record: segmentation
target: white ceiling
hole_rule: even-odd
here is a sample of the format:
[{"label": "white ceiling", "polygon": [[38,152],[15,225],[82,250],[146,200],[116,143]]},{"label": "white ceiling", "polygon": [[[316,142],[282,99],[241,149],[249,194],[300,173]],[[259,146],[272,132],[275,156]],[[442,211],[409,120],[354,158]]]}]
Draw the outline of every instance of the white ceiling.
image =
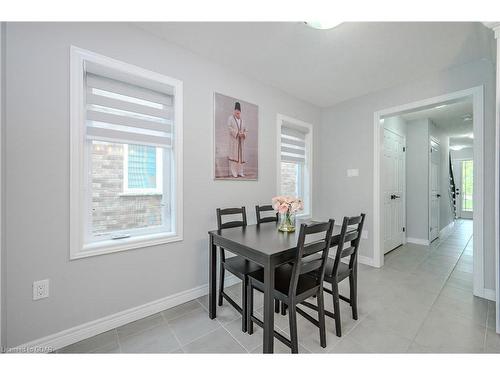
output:
[{"label": "white ceiling", "polygon": [[443,107],[439,108],[442,104],[438,104],[431,108],[401,115],[401,117],[407,121],[428,118],[432,120],[439,129],[441,129],[442,133],[451,136],[460,136],[472,133],[473,129],[473,124],[472,120],[464,121],[463,117],[466,115],[472,115],[473,111],[472,102],[471,100],[467,100],[448,104]]},{"label": "white ceiling", "polygon": [[493,32],[479,23],[468,22],[460,23],[445,22],[425,23],[410,22],[390,23],[344,23],[331,30],[315,30],[299,22],[248,22],[234,23],[214,22],[208,23],[164,22],[160,23],[134,23],[139,27],[202,56],[321,107],[327,107],[342,101],[417,79],[430,73],[483,58],[494,59],[493,47]]},{"label": "white ceiling", "polygon": [[449,142],[449,146],[459,145],[465,147],[473,147],[473,139],[469,137],[473,132],[473,123],[472,119],[464,121],[464,116],[473,114],[473,108],[471,98],[457,102],[447,103],[444,107],[440,107],[445,103],[436,104],[434,107],[401,115],[404,120],[408,121],[427,118],[431,119],[434,123],[441,131],[445,135],[450,137]]}]

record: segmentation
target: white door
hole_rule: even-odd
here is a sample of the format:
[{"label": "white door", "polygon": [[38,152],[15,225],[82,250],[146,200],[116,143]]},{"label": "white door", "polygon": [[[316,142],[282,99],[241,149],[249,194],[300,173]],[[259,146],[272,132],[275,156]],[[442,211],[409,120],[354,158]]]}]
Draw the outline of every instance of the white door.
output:
[{"label": "white door", "polygon": [[384,128],[383,161],[383,174],[383,187],[384,223],[384,254],[390,251],[404,243],[405,235],[405,137]]},{"label": "white door", "polygon": [[440,190],[440,175],[441,156],[439,144],[431,140],[430,143],[429,187],[429,212],[430,234],[429,239],[431,242],[437,238],[438,238],[440,229],[440,201],[441,197]]}]

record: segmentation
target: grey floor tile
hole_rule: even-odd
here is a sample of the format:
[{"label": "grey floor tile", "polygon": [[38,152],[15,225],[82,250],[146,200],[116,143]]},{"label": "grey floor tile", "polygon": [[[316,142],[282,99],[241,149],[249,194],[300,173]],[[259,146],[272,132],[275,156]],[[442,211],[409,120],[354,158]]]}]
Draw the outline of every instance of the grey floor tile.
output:
[{"label": "grey floor tile", "polygon": [[161,313],[158,313],[122,326],[117,329],[118,335],[120,339],[121,339],[129,335],[132,335],[159,325],[163,324],[165,321]]},{"label": "grey floor tile", "polygon": [[254,331],[252,335],[247,334],[247,333],[242,331],[241,323],[240,319],[227,324],[224,327],[246,350],[250,352],[261,345],[262,345],[263,341],[263,332],[261,328],[254,323]]},{"label": "grey floor tile", "polygon": [[370,352],[379,353],[405,353],[411,344],[411,340],[407,339],[380,325],[376,324],[372,321],[366,319],[361,322],[346,336],[360,344]]},{"label": "grey floor tile", "polygon": [[330,349],[330,353],[370,353],[370,351],[361,344],[353,340],[348,336],[346,336]]},{"label": "grey floor tile", "polygon": [[486,326],[487,322],[488,308],[488,301],[474,296],[471,290],[469,291],[451,286],[447,285],[442,291],[435,303],[433,307],[444,311],[450,314],[457,315],[473,320],[478,325]]},{"label": "grey floor tile", "polygon": [[169,321],[169,325],[182,345],[184,345],[216,329],[221,327],[220,323],[216,320],[212,320],[208,318],[208,315],[204,309],[196,309],[179,317]]},{"label": "grey floor tile", "polygon": [[76,343],[63,348],[58,351],[60,353],[89,353],[97,351],[103,348],[109,348],[114,346],[118,347],[118,339],[117,334],[115,330],[111,330],[95,336],[94,336]]},{"label": "grey floor tile", "polygon": [[198,311],[202,309],[203,308],[197,300],[194,300],[187,302],[178,306],[165,310],[162,313],[163,315],[167,321],[175,319],[187,313],[194,311]]},{"label": "grey floor tile", "polygon": [[423,324],[414,341],[418,344],[438,353],[460,353],[467,352],[472,353],[483,352],[484,348],[485,327],[477,325],[470,319],[453,315],[446,311],[438,309],[432,309]]},{"label": "grey floor tile", "polygon": [[365,324],[371,324],[386,329],[391,332],[409,340],[413,340],[426,317],[427,311],[407,309],[405,310],[389,305],[390,306],[371,312],[365,320],[364,319]]},{"label": "grey floor tile", "polygon": [[[274,353],[277,354],[291,354],[291,349],[289,348],[281,342],[275,338],[274,343]],[[307,354],[311,353],[309,350],[304,347],[299,343],[299,348],[298,350],[299,354]],[[261,344],[260,346],[254,349],[251,353],[258,354],[262,354],[263,352],[263,347]]]},{"label": "grey floor tile", "polygon": [[224,328],[220,327],[220,328],[194,341],[183,347],[184,352],[189,353],[246,353],[246,351]]},{"label": "grey floor tile", "polygon": [[495,330],[489,329],[487,329],[486,334],[485,352],[490,353],[500,353],[500,334],[495,333]]},{"label": "grey floor tile", "polygon": [[180,345],[167,323],[165,323],[140,332],[136,334],[128,335],[124,337],[120,337],[120,345],[122,353],[170,353],[180,348]]}]

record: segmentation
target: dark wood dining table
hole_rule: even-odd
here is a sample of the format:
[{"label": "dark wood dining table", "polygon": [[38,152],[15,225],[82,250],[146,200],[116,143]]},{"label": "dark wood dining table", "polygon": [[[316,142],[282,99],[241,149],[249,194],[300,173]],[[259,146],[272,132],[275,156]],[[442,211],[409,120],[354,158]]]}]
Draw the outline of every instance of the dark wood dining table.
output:
[{"label": "dark wood dining table", "polygon": [[[243,227],[231,228],[219,230],[208,231],[209,237],[209,319],[216,319],[216,295],[217,247],[221,247],[232,253],[239,255],[262,266],[264,271],[264,295],[263,318],[264,325],[263,334],[263,353],[273,353],[274,335],[274,305],[273,292],[276,267],[296,259],[297,242],[299,226],[296,232],[286,233],[278,231],[277,223],[265,223]],[[341,226],[335,225],[331,242],[332,247],[338,244],[341,230]]]}]

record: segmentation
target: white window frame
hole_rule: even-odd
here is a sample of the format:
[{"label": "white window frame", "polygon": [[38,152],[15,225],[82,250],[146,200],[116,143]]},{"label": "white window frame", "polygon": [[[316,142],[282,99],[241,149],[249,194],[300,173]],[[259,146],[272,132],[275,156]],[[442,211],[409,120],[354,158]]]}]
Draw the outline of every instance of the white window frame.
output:
[{"label": "white window frame", "polygon": [[302,197],[304,201],[305,210],[296,216],[302,219],[308,219],[312,218],[313,210],[312,211],[313,171],[313,125],[309,123],[281,114],[277,114],[276,141],[276,154],[277,162],[276,166],[277,174],[277,186],[276,190],[278,195],[281,195],[281,128],[284,122],[295,126],[301,128],[307,129],[305,140],[306,147],[305,154],[305,160],[304,167],[302,171],[303,177],[304,196]]},{"label": "white window frame", "polygon": [[163,195],[163,155],[162,148],[156,146],[156,188],[128,188],[128,144],[123,144],[123,195]]},{"label": "white window frame", "polygon": [[[73,46],[70,49],[70,260],[76,259],[174,242],[183,240],[183,152],[182,148],[183,112],[183,86],[182,81],[126,63]],[[126,76],[153,82],[160,87],[168,87],[174,97],[174,110],[175,116],[174,123],[171,166],[173,170],[170,174],[172,178],[169,186],[171,207],[167,208],[170,213],[172,230],[168,232],[138,234],[128,238],[112,239],[89,243],[87,239],[86,226],[88,219],[88,193],[86,189],[86,179],[88,175],[88,156],[86,152],[85,95],[84,77],[85,73],[84,67],[86,62],[98,64]]]}]

